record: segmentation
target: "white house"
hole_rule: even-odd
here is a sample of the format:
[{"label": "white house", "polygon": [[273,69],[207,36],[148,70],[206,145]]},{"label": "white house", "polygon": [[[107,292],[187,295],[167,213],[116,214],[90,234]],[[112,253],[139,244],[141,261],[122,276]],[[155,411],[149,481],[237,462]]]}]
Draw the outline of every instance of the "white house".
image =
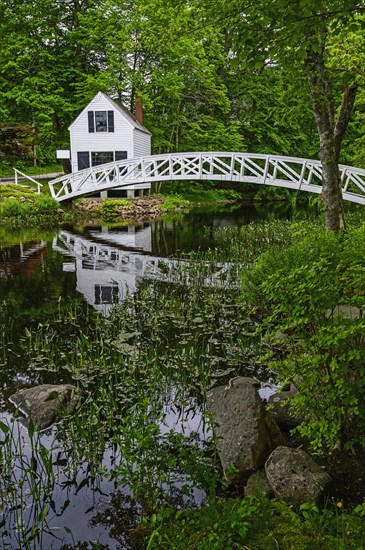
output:
[{"label": "white house", "polygon": [[[72,173],[77,171],[102,164],[125,159],[151,155],[151,133],[144,127],[143,122],[141,104],[136,105],[136,117],[122,105],[118,103],[100,91],[72,123],[69,127],[70,134],[71,158]],[[128,190],[109,191],[108,196],[126,196],[131,197],[150,189],[150,184],[145,183],[129,187]]]}]

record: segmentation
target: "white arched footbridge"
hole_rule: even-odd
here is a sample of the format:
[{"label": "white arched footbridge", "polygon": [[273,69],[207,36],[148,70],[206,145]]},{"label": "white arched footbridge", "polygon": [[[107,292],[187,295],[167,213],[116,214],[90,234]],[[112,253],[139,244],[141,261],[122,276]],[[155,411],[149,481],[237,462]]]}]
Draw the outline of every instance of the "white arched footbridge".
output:
[{"label": "white arched footbridge", "polygon": [[[124,160],[97,166],[60,177],[49,182],[52,196],[59,202],[111,189],[127,189],[132,186],[144,183],[159,182],[170,180],[211,180],[239,182],[268,185],[305,191],[320,194],[322,189],[322,166],[320,161],[300,158],[235,152],[194,152],[192,153],[178,153],[157,155]],[[343,199],[365,205],[365,170],[340,164]]]}]

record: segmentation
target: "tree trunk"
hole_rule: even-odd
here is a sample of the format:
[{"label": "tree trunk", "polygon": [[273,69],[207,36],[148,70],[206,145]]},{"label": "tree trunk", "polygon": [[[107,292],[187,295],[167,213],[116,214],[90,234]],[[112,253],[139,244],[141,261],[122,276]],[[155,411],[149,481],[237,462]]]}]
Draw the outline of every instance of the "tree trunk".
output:
[{"label": "tree trunk", "polygon": [[[319,47],[307,50],[306,67],[308,84],[316,126],[320,139],[320,158],[322,165],[322,198],[325,208],[325,219],[326,229],[336,231],[345,230],[345,223],[340,174],[338,165],[339,159],[340,146],[349,118],[345,117],[347,121],[342,121],[341,138],[335,137],[334,106],[331,84],[324,67],[323,51]],[[347,105],[342,106],[347,110]]]}]

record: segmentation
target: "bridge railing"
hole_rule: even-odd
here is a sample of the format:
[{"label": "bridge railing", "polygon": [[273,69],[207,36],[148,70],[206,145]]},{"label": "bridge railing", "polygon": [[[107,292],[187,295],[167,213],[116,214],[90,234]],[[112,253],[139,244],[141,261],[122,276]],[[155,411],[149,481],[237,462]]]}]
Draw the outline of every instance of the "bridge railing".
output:
[{"label": "bridge railing", "polygon": [[[270,185],[317,193],[322,191],[322,165],[318,160],[259,154],[227,152],[191,152],[156,155],[123,160],[94,167],[58,178],[49,182],[52,196],[59,201],[114,188],[125,189],[147,183],[175,180],[216,180]],[[344,199],[365,204],[365,170],[344,165],[340,165]]]}]

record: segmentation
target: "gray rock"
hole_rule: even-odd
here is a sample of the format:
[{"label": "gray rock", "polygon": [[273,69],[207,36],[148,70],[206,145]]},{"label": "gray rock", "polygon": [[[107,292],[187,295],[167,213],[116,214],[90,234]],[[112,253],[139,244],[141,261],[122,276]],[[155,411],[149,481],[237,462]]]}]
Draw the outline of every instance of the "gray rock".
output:
[{"label": "gray rock", "polygon": [[272,452],[265,465],[265,470],[267,478],[274,492],[275,497],[284,501],[297,508],[302,504],[306,502],[311,503],[317,503],[323,492],[326,486],[331,480],[330,476],[302,449],[296,449],[280,446]]},{"label": "gray rock", "polygon": [[26,424],[28,427],[30,418],[37,429],[42,430],[61,419],[63,414],[72,412],[79,397],[78,391],[76,387],[70,384],[56,385],[45,384],[30,388],[23,389],[10,397],[10,400],[27,418]]},{"label": "gray rock", "polygon": [[255,472],[250,476],[244,489],[244,496],[256,496],[265,493],[269,496],[273,496],[273,491],[271,486],[268,480],[264,469],[258,470],[260,471]]},{"label": "gray rock", "polygon": [[[217,438],[217,448],[225,476],[232,466],[238,472],[237,476],[241,482],[245,482],[253,471],[261,468],[277,443],[272,440],[271,435],[275,430],[276,437],[278,433],[274,428],[276,422],[272,419],[268,419],[263,403],[253,384],[249,382],[244,384],[215,387],[207,394],[207,408],[212,414],[213,421],[215,425],[215,434]],[[279,444],[283,444],[282,438]]]},{"label": "gray rock", "polygon": [[290,403],[291,399],[297,394],[297,390],[293,391],[284,391],[276,392],[269,396],[268,403],[275,417],[277,423],[281,426],[287,428],[292,428],[297,425],[304,420],[304,418],[295,416]]},{"label": "gray rock", "polygon": [[279,446],[286,445],[286,440],[279,427],[274,414],[270,411],[265,411],[265,421],[266,429],[271,441],[271,448],[274,449]]},{"label": "gray rock", "polygon": [[253,385],[257,388],[261,387],[260,386],[260,382],[254,378],[250,377],[238,376],[230,380],[228,385],[233,386],[245,384],[249,383]]}]

